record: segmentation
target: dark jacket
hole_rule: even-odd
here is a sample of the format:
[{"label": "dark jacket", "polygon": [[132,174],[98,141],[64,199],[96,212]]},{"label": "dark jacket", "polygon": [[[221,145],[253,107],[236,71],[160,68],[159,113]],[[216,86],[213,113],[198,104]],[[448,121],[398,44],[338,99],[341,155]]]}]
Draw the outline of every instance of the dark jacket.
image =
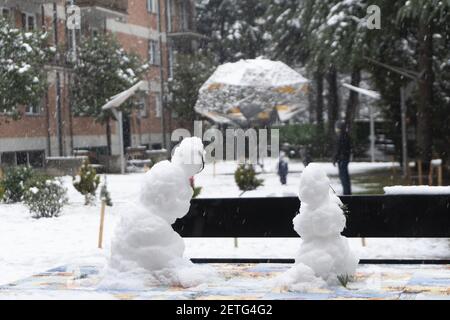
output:
[{"label": "dark jacket", "polygon": [[282,159],[281,158],[278,164],[278,174],[281,176],[286,176],[288,173],[288,164],[286,160]]},{"label": "dark jacket", "polygon": [[352,144],[351,139],[349,135],[346,131],[341,131],[341,132],[338,137],[337,141],[334,155],[333,160],[335,162],[348,161],[346,162],[350,161],[350,158],[352,150]]}]

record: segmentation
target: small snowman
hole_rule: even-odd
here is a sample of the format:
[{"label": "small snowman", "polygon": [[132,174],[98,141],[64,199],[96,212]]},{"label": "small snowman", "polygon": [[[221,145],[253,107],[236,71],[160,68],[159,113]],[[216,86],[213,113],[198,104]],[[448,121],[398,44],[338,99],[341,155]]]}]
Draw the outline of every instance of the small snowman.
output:
[{"label": "small snowman", "polygon": [[171,285],[191,286],[201,283],[205,277],[210,274],[209,270],[199,271],[200,267],[195,266],[188,260],[183,258],[185,247],[183,239],[173,230],[172,225],[177,219],[186,215],[189,210],[191,200],[193,193],[189,179],[203,169],[204,163],[204,150],[202,142],[198,137],[184,139],[175,150],[171,161],[163,161],[156,164],[145,175],[138,204],[132,207],[128,212],[124,212],[114,232],[111,245],[111,255],[108,266],[115,271],[127,273],[139,270],[143,273],[149,274],[158,282]]},{"label": "small snowman", "polygon": [[301,175],[299,193],[299,197],[301,201],[300,213],[293,219],[294,229],[302,237],[302,243],[296,259],[296,263],[294,267],[281,277],[281,283],[291,288],[303,288],[302,284],[309,282],[314,282],[319,285],[321,281],[334,285],[354,275],[359,260],[351,250],[348,243],[348,239],[340,234],[345,229],[346,219],[342,209],[342,203],[330,188],[330,180],[318,164],[311,163],[307,166]]}]

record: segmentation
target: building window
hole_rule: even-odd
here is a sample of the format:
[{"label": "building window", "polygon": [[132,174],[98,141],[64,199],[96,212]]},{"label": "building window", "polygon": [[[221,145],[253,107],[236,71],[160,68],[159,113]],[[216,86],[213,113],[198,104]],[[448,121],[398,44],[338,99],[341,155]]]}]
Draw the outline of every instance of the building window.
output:
[{"label": "building window", "polygon": [[28,115],[39,115],[41,112],[41,108],[40,104],[31,104],[27,106],[26,106],[25,110],[25,114]]},{"label": "building window", "polygon": [[18,152],[16,153],[16,157],[17,165],[20,166],[27,166],[28,164],[28,153],[26,152]]},{"label": "building window", "polygon": [[1,156],[1,164],[4,165],[11,166],[16,165],[16,156],[15,152],[8,152],[6,153],[2,153]]},{"label": "building window", "polygon": [[7,8],[1,8],[0,11],[1,12],[1,16],[7,20],[11,19],[10,18],[10,10]]},{"label": "building window", "polygon": [[149,63],[155,65],[159,65],[160,63],[160,59],[159,44],[157,41],[153,40],[149,40],[149,53],[148,51],[149,59]]},{"label": "building window", "polygon": [[147,9],[149,13],[157,13],[158,11],[158,5],[157,0],[147,0]]},{"label": "building window", "polygon": [[99,32],[97,28],[93,28],[92,27],[91,32],[93,38],[97,38],[99,36]]},{"label": "building window", "polygon": [[39,168],[44,166],[44,161],[45,155],[44,151],[30,151],[32,152],[28,152],[28,164],[32,167]]},{"label": "building window", "polygon": [[156,117],[159,118],[162,116],[162,106],[161,97],[158,93],[155,97],[155,109]]},{"label": "building window", "polygon": [[168,64],[168,74],[169,78],[173,78],[174,74],[174,66],[175,60],[174,55],[174,51],[172,46],[169,46]]},{"label": "building window", "polygon": [[168,0],[167,3],[167,24],[168,32],[172,32],[172,0]]},{"label": "building window", "polygon": [[27,31],[31,31],[35,30],[36,27],[35,22],[35,16],[31,14],[26,13],[22,13],[22,28]]},{"label": "building window", "polygon": [[44,166],[45,152],[41,150],[35,151],[29,151],[9,152],[1,154],[1,164],[11,166],[19,165],[20,166],[29,166],[37,168],[40,168]]},{"label": "building window", "polygon": [[182,31],[186,31],[189,30],[189,22],[188,9],[188,5],[187,1],[183,1],[181,7],[181,11],[180,26]]},{"label": "building window", "polygon": [[138,117],[141,118],[147,118],[148,116],[147,99],[147,97],[140,97],[137,102]]}]

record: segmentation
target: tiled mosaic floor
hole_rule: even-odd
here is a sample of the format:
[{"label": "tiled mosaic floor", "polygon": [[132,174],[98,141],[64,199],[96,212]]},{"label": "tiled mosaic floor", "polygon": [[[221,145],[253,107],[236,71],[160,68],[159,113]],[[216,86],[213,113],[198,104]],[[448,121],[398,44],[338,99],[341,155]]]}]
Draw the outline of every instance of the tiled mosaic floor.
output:
[{"label": "tiled mosaic floor", "polygon": [[100,280],[98,266],[84,266],[79,268],[67,267],[56,268],[23,280],[4,286],[0,286],[0,299],[14,299],[18,298],[45,299],[446,299],[450,299],[450,265],[360,265],[353,282],[349,283],[347,289],[341,286],[311,289],[306,292],[289,292],[274,288],[267,280],[272,278],[288,269],[291,265],[283,264],[213,264],[223,279],[210,284],[188,289],[176,287],[149,287],[144,290],[132,291],[115,291],[99,289],[97,285]]}]

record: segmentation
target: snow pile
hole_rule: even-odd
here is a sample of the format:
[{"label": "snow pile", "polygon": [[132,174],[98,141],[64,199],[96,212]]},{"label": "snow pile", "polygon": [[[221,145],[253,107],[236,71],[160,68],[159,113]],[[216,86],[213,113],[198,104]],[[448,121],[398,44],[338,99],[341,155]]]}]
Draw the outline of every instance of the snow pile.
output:
[{"label": "snow pile", "polygon": [[383,189],[386,195],[387,194],[392,194],[390,195],[399,194],[412,194],[416,195],[423,194],[450,194],[450,186],[428,186],[424,185],[422,186],[398,186],[384,187]]},{"label": "snow pile", "polygon": [[293,220],[295,230],[301,237],[303,241],[296,259],[296,265],[279,279],[280,283],[291,290],[303,288],[312,282],[316,284],[324,281],[330,284],[336,284],[339,277],[351,277],[355,271],[359,260],[350,249],[347,238],[340,234],[345,227],[346,219],[341,208],[343,202],[330,190],[330,180],[317,164],[309,164],[303,172],[300,181],[299,197],[301,201],[300,213]]},{"label": "snow pile", "polygon": [[121,281],[130,284],[130,278],[135,277],[137,283],[141,279],[148,284],[159,283],[187,286],[191,286],[201,282],[210,275],[207,269],[194,266],[190,261],[183,259],[185,247],[183,239],[170,227],[177,219],[182,217],[188,212],[193,191],[189,183],[189,177],[201,171],[203,167],[203,144],[198,137],[184,139],[176,150],[171,161],[163,161],[157,164],[145,175],[139,203],[123,214],[115,230],[111,246],[111,255],[106,277],[106,283],[102,285],[109,287],[118,285]]}]

